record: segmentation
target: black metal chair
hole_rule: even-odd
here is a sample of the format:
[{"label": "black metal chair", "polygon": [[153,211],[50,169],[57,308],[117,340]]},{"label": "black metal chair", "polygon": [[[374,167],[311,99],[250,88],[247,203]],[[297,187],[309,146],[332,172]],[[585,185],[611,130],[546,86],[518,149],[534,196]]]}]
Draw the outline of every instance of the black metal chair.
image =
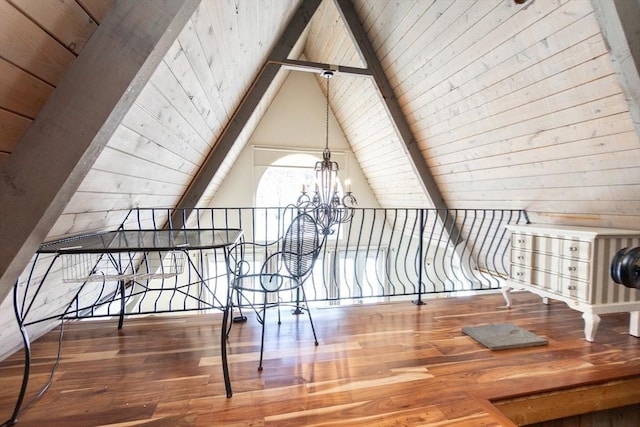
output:
[{"label": "black metal chair", "polygon": [[[311,274],[323,242],[313,217],[305,213],[299,213],[291,222],[283,236],[275,242],[267,243],[241,242],[230,249],[231,282],[228,296],[227,309],[231,318],[227,332],[228,339],[232,323],[242,322],[248,319],[242,313],[242,307],[251,307],[255,311],[258,322],[262,325],[260,357],[258,370],[262,370],[264,346],[266,310],[271,307],[278,307],[278,324],[281,323],[279,293],[285,291],[296,292],[295,305],[298,312],[307,311],[316,346],[318,343],[315,330],[304,290],[303,283]],[[255,301],[254,294],[262,294],[262,301]],[[238,308],[240,315],[233,318],[234,306]]]}]

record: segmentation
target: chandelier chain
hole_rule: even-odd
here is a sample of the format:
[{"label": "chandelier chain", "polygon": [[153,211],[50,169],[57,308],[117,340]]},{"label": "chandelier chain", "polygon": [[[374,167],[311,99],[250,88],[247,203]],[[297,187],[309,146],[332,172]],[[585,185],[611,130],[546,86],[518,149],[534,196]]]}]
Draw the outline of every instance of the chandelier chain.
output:
[{"label": "chandelier chain", "polygon": [[325,114],[326,112],[325,129],[325,149],[328,150],[329,136],[329,102],[330,78],[326,76],[326,109]]}]

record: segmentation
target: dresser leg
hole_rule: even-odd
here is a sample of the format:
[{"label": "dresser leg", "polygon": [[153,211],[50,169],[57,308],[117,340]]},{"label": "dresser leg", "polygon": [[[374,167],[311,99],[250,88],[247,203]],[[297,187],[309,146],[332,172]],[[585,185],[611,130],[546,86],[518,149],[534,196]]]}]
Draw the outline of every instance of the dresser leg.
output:
[{"label": "dresser leg", "polygon": [[500,290],[506,303],[506,307],[510,309],[512,302],[510,292],[511,288],[508,286],[501,286]]},{"label": "dresser leg", "polygon": [[630,313],[630,319],[629,334],[636,337],[640,337],[640,311],[633,311],[631,312]]},{"label": "dresser leg", "polygon": [[582,316],[585,322],[584,331],[585,335],[585,339],[590,342],[594,342],[596,332],[600,322],[600,316],[594,313],[590,312],[584,312]]}]

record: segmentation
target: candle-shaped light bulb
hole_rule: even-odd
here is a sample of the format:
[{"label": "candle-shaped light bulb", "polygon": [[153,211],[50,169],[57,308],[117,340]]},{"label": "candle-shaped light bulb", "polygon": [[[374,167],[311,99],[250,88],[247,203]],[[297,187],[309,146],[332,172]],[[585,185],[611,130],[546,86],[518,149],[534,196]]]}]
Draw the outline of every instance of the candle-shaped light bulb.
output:
[{"label": "candle-shaped light bulb", "polygon": [[306,186],[303,182],[302,187],[302,193],[306,193]]},{"label": "candle-shaped light bulb", "polygon": [[347,193],[350,193],[351,191],[351,181],[350,179],[346,179],[345,182],[345,188]]}]

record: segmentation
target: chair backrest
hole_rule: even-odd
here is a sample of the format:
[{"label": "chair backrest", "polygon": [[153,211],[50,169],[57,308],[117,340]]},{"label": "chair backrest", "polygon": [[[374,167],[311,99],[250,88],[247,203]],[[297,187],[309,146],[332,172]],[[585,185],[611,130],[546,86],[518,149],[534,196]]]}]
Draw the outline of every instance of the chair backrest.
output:
[{"label": "chair backrest", "polygon": [[288,228],[283,238],[282,245],[282,259],[285,267],[291,276],[300,279],[311,271],[320,251],[321,243],[319,232],[316,224],[313,218],[309,214],[303,213],[295,217]]}]

